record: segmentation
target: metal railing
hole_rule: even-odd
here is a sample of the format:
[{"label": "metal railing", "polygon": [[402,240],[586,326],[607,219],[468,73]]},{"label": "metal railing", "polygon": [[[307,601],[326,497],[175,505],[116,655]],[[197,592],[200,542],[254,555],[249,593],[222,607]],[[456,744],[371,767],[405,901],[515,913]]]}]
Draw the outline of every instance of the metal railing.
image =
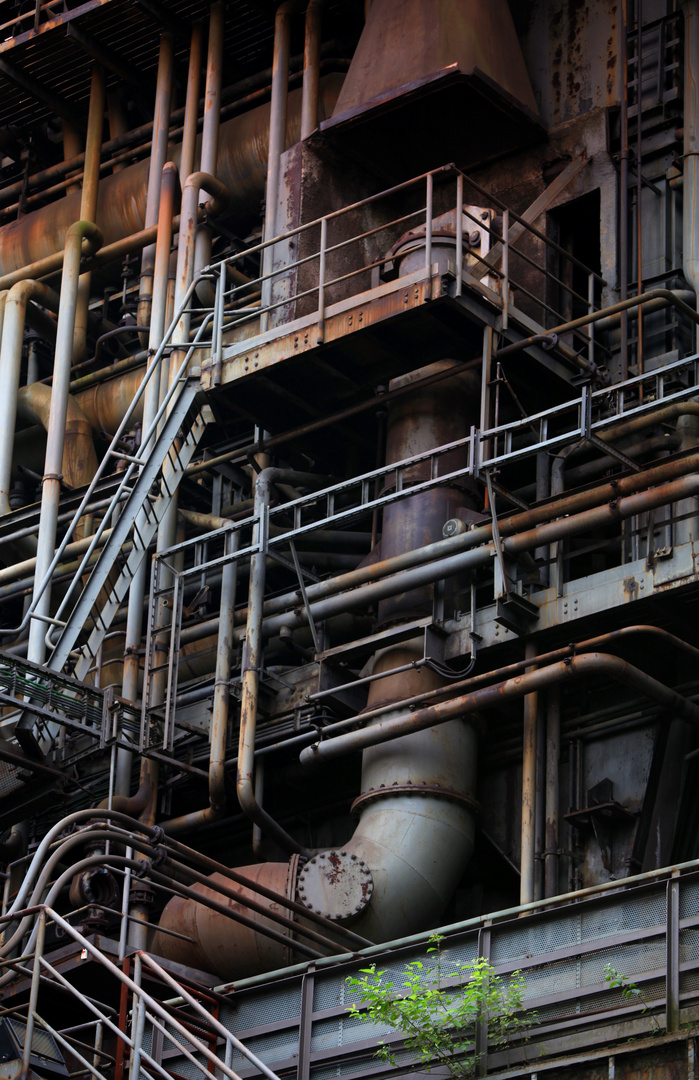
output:
[{"label": "metal railing", "polygon": [[[147,953],[138,952],[133,955],[133,978],[108,958],[90,938],[86,937],[49,906],[38,908],[36,943],[32,956],[22,958],[31,961],[31,984],[26,1020],[23,1065],[25,1073],[29,1069],[37,1033],[44,1030],[96,1080],[109,1080],[102,1068],[78,1049],[75,1039],[57,1029],[39,1011],[42,988],[49,984],[60,986],[79,1003],[80,1007],[93,1015],[103,1031],[115,1040],[116,1051],[114,1056],[129,1061],[129,1080],[153,1080],[156,1076],[170,1080],[170,1074],[146,1048],[144,1037],[147,1030],[159,1032],[168,1045],[175,1049],[179,1058],[187,1061],[193,1070],[192,1075],[214,1080],[222,1075],[228,1080],[240,1080],[239,1073],[230,1066],[235,1054],[256,1072],[271,1080],[278,1080],[275,1073],[207,1010],[192,992],[179,983]],[[46,953],[46,928],[52,924],[63,935],[63,941],[73,942],[81,951],[82,959],[94,961],[112,984],[115,980],[131,999],[131,1033],[120,1028],[111,1010],[75,988]],[[215,1050],[195,1034],[191,1023],[184,1022],[178,1015],[181,1010],[158,1000],[144,989],[143,983],[146,970],[149,977],[163,984],[170,998],[174,995],[193,1013],[199,1024],[214,1034]],[[109,996],[102,987],[102,998]]]},{"label": "metal railing", "polygon": [[[699,864],[695,862],[617,882],[609,882],[576,894],[499,912],[440,929],[443,968],[485,957],[504,980],[515,970],[521,971],[526,985],[524,1007],[537,1015],[529,1043],[495,1051],[480,1038],[479,1074],[540,1074],[567,1061],[584,1046],[584,1060],[647,1049],[646,1036],[656,1049],[664,1039],[695,1036],[699,993]],[[354,960],[329,959],[230,984],[234,991],[236,1032],[252,1049],[279,1073],[296,1068],[297,1080],[321,1080],[338,1074],[344,1078],[384,1076],[395,1072],[374,1057],[378,1041],[384,1041],[396,1054],[398,1068],[416,1064],[403,1047],[403,1034],[351,1017],[348,1008],[359,999],[347,986],[346,977],[373,963],[399,988],[406,965],[419,960],[428,972],[435,962],[427,933],[364,950]],[[639,993],[626,996],[604,976],[606,964]],[[459,993],[459,979],[446,980],[446,989]],[[232,1062],[247,1076],[242,1059]]]},{"label": "metal railing", "polygon": [[[346,977],[373,962],[400,986],[406,964],[419,960],[428,972],[435,962],[428,933],[363,949],[350,956],[331,956],[218,988],[216,994],[179,983],[157,960],[143,952],[132,953],[133,975],[106,956],[95,940],[82,933],[48,904],[13,913],[35,917],[34,935],[25,954],[5,962],[30,979],[24,1054],[28,1066],[38,1031],[47,1032],[97,1080],[106,1080],[101,1061],[47,1019],[40,995],[58,984],[100,1025],[101,1037],[114,1036],[113,1056],[129,1066],[131,1079],[177,1076],[236,1079],[261,1073],[270,1080],[294,1068],[299,1080],[321,1080],[332,1073],[346,1077],[382,1075],[387,1068],[373,1057],[380,1039],[396,1052],[399,1064],[408,1068],[413,1064],[400,1032],[365,1023],[348,1012],[358,996],[347,988]],[[508,1050],[490,1048],[481,1033],[478,1049],[481,1075],[553,1069],[585,1040],[586,1056],[602,1056],[612,1045],[644,1048],[643,1037],[652,1035],[655,1047],[666,1037],[693,1036],[699,1016],[699,861],[610,882],[569,895],[505,910],[440,929],[442,970],[484,957],[502,979],[519,970],[525,982],[524,1008],[535,1015],[529,1047],[513,1041]],[[45,931],[52,923],[61,933],[61,958],[70,941],[84,960],[99,965],[99,1000],[78,990],[52,958]],[[131,1017],[131,1027],[119,1027],[110,1001],[114,985],[122,994],[122,1016]],[[443,988],[458,995],[463,977],[448,977]],[[164,1002],[143,988],[146,975],[150,985],[162,985]],[[624,986],[633,986],[639,994],[623,994]],[[607,979],[605,969],[613,969],[615,979]]]},{"label": "metal railing", "polygon": [[[599,310],[602,277],[450,163],[237,252],[206,269],[217,278],[212,356],[212,384],[220,383],[222,362],[280,334],[289,334],[304,327],[317,326],[317,341],[322,343],[325,324],[334,304],[394,279],[397,288],[422,278],[433,279],[435,247],[446,236],[454,244],[448,267],[455,280],[454,295],[462,296],[464,283],[487,297],[502,309],[502,330],[507,329],[509,316],[518,314],[517,296],[523,299],[522,311],[545,327],[565,322],[573,311],[584,315]],[[423,248],[422,266],[400,278],[395,264],[407,251],[396,252],[397,244],[408,236],[411,249]],[[583,351],[594,371],[596,344],[593,326],[573,331],[574,353]],[[261,269],[240,283],[236,270],[260,264]],[[258,331],[236,341],[236,334],[256,323]],[[573,275],[584,281],[584,293],[573,286]],[[563,268],[559,274],[546,265],[556,259]],[[545,253],[542,260],[526,248],[530,247]],[[228,276],[238,282],[229,287]]]}]

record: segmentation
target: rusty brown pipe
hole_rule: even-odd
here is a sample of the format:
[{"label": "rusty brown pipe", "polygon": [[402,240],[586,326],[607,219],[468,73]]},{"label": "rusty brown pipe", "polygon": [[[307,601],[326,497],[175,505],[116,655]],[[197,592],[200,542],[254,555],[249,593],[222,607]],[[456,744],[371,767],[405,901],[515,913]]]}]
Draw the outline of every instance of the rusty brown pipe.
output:
[{"label": "rusty brown pipe", "polygon": [[379,720],[365,728],[327,739],[301,751],[300,760],[304,765],[313,765],[392,740],[480,710],[496,707],[506,700],[519,698],[571,680],[605,676],[641,694],[690,723],[699,725],[699,706],[622,659],[609,654],[583,653],[458,697],[410,712],[396,711],[396,715]]},{"label": "rusty brown pipe", "polygon": [[[161,35],[160,43],[154,113],[152,146],[150,155],[144,226],[149,229],[158,223],[162,172],[167,157],[174,64],[174,50],[172,36],[167,31]],[[155,254],[155,243],[145,246],[142,252],[138,307],[138,324],[146,327],[150,320]],[[143,346],[147,345],[147,334],[141,334],[140,339]]]},{"label": "rusty brown pipe", "polygon": [[[95,222],[96,218],[100,177],[100,164],[105,104],[105,76],[101,67],[95,63],[92,73],[90,99],[85,150],[85,164],[82,184],[79,219],[83,221]],[[90,284],[91,279],[89,271],[80,275],[75,314],[73,322],[73,342],[72,363],[79,363],[86,359],[86,353]]]},{"label": "rusty brown pipe", "polygon": [[324,0],[308,0],[305,16],[305,28],[302,107],[300,140],[308,137],[318,126],[318,104],[321,40],[321,17]]}]

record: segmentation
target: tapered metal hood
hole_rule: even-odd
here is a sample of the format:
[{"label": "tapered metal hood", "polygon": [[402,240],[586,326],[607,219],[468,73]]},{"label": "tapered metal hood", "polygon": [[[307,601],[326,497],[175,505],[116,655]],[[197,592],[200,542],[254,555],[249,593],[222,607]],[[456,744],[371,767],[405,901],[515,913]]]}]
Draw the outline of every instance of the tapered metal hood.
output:
[{"label": "tapered metal hood", "polygon": [[508,5],[507,0],[374,0],[333,115],[338,116],[455,65],[462,75],[482,75],[534,114],[538,111]]}]

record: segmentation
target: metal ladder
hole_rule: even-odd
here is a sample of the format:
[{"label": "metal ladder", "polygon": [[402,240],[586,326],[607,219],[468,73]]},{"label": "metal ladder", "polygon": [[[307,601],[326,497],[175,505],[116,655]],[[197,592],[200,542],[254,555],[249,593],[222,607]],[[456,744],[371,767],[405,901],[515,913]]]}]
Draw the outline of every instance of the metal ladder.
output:
[{"label": "metal ladder", "polygon": [[[53,644],[54,649],[46,667],[53,671],[62,671],[77,646],[78,655],[73,670],[75,678],[84,679],[97,656],[102,642],[161,523],[206,429],[210,416],[208,407],[202,409],[203,397],[198,376],[188,376],[184,380],[152,448],[142,459],[134,459],[138,469],[137,478],[79,596]],[[123,549],[130,537],[133,545],[126,556]]]}]

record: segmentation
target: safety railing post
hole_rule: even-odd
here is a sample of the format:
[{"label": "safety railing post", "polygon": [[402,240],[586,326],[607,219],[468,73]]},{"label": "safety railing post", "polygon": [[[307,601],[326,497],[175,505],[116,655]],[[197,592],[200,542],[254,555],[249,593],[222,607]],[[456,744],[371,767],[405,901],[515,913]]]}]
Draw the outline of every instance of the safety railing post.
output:
[{"label": "safety railing post", "polygon": [[680,1027],[680,983],[679,960],[679,939],[680,881],[678,872],[674,871],[666,886],[666,1031],[675,1033]]},{"label": "safety railing post", "polygon": [[431,299],[432,257],[432,228],[433,206],[433,173],[428,173],[426,179],[426,232],[425,255],[425,264],[428,280],[428,294]]},{"label": "safety railing post", "polygon": [[327,231],[327,218],[323,217],[321,221],[320,230],[319,258],[318,275],[318,342],[322,343],[324,339],[325,309],[325,287],[326,265]]},{"label": "safety railing post", "polygon": [[[591,366],[591,370],[594,370],[595,356],[595,325],[593,321],[589,326],[588,360]],[[588,313],[593,314],[595,307],[595,280],[594,273],[590,272],[588,275]]]},{"label": "safety railing post", "polygon": [[457,175],[456,198],[456,280],[455,295],[459,297],[462,293],[463,253],[463,175],[460,171]]},{"label": "safety railing post", "polygon": [[22,1075],[27,1077],[30,1067],[31,1052],[40,985],[41,969],[41,962],[44,948],[46,923],[46,913],[43,908],[39,914],[29,1001],[23,1055]]},{"label": "safety railing post", "polygon": [[212,333],[212,386],[220,385],[222,378],[222,337],[225,302],[226,272],[226,264],[222,263],[219,268],[214,305],[214,315]]},{"label": "safety railing post", "polygon": [[145,1000],[141,992],[142,970],[142,962],[141,957],[137,952],[134,957],[134,973],[133,980],[138,992],[134,993],[133,1000],[133,1046],[129,1076],[129,1080],[139,1080],[145,1021]]}]

